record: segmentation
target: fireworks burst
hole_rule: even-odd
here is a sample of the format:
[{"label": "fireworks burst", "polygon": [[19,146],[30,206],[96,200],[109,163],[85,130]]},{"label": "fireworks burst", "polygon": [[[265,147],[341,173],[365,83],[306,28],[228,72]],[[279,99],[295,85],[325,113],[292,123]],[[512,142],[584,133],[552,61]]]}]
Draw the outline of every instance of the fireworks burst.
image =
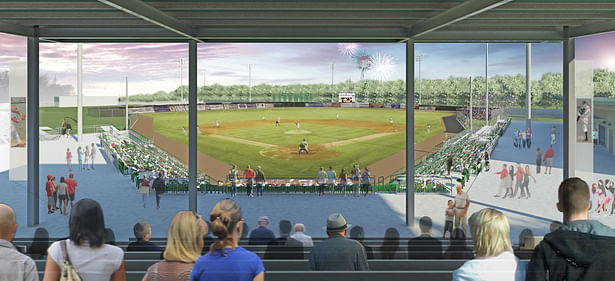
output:
[{"label": "fireworks burst", "polygon": [[352,57],[356,52],[358,50],[359,44],[355,43],[338,43],[338,51],[343,55],[348,57]]},{"label": "fireworks burst", "polygon": [[396,67],[394,60],[391,56],[386,54],[379,53],[371,57],[372,65],[369,72],[371,78],[376,79],[380,81],[388,80],[391,76]]}]

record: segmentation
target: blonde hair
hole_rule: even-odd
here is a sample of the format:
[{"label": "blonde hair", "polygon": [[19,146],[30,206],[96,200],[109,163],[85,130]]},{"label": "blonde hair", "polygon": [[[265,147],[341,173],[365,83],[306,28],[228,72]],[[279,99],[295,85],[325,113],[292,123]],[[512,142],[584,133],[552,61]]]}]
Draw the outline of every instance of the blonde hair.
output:
[{"label": "blonde hair", "polygon": [[200,215],[196,216],[192,211],[180,211],[175,215],[170,224],[168,232],[167,245],[163,255],[165,260],[173,261],[177,261],[189,263],[194,263],[201,255],[202,249],[204,245],[203,237],[208,231],[207,224],[201,219]]},{"label": "blonde hair", "polygon": [[477,257],[485,257],[496,256],[506,251],[512,251],[512,247],[510,239],[510,227],[506,216],[501,212],[497,210],[489,208],[485,208],[471,215],[469,222],[470,229],[474,243],[475,252]]},{"label": "blonde hair", "polygon": [[232,233],[237,225],[242,219],[241,209],[237,203],[230,199],[225,199],[216,203],[216,204],[212,209],[210,213],[211,229],[212,233],[217,237],[216,241],[210,246],[210,253],[213,254],[215,250],[219,250],[223,256],[225,255],[224,250],[225,247],[230,246],[234,248]]}]

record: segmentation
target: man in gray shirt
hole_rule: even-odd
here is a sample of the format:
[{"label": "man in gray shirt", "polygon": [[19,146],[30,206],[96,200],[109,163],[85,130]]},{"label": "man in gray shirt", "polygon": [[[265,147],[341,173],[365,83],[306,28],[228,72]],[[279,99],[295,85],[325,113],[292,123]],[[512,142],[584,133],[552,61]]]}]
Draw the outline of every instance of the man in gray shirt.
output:
[{"label": "man in gray shirt", "polygon": [[0,281],[39,281],[35,262],[31,258],[19,252],[11,243],[17,230],[17,226],[15,214],[13,210],[10,206],[4,204],[0,204]]},{"label": "man in gray shirt", "polygon": [[332,213],[327,220],[327,231],[328,238],[317,244],[312,248],[309,263],[309,270],[324,270],[351,271],[360,271],[369,270],[366,254],[364,247],[357,241],[346,238],[347,231],[350,225],[347,225],[345,218],[340,213]]}]

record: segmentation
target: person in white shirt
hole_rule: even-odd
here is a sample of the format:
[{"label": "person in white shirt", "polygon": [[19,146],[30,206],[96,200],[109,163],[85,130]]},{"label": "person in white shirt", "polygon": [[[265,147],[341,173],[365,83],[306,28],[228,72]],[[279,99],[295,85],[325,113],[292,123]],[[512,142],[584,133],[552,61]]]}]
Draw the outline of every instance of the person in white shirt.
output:
[{"label": "person in white shirt", "polygon": [[303,247],[311,247],[313,246],[313,242],[311,236],[305,234],[305,228],[304,224],[299,223],[295,224],[294,229],[295,233],[292,235],[290,237],[303,243]]},{"label": "person in white shirt", "polygon": [[91,152],[90,150],[91,154],[91,169],[94,170],[95,168],[94,166],[95,162],[96,150],[97,150],[94,143],[92,143]]},{"label": "person in white shirt", "polygon": [[501,212],[497,210],[489,208],[485,208],[473,214],[469,219],[469,224],[475,251],[476,258],[466,262],[459,268],[453,272],[453,281],[521,281],[525,280],[527,268],[527,262],[521,261],[514,255],[510,239],[510,227],[506,216]]},{"label": "person in white shirt", "polygon": [[[64,264],[66,254],[75,268],[79,273],[80,277],[84,280],[91,281],[126,281],[125,265],[123,259],[123,251],[118,247],[105,244],[105,227],[103,211],[100,205],[97,201],[85,198],[77,202],[71,210],[69,222],[69,239],[54,242],[47,250],[48,255],[45,268],[45,273],[43,281],[56,281],[60,280],[61,268]],[[66,251],[63,249],[65,244]]]}]

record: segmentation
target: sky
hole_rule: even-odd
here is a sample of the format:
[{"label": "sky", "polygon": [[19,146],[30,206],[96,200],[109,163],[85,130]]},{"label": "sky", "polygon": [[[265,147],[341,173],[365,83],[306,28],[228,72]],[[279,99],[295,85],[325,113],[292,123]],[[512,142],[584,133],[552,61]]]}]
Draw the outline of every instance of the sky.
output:
[{"label": "sky", "polygon": [[[343,52],[348,49],[373,57],[379,57],[381,63],[364,72],[366,79],[391,80],[405,79],[405,43],[362,43],[353,45],[330,43],[207,43],[198,45],[198,84],[248,85],[251,65],[251,84],[331,83],[331,64],[334,64],[333,79],[335,83],[360,80],[361,74],[356,58]],[[181,85],[183,67],[183,84],[187,85],[188,65],[180,65],[180,58],[188,58],[188,45],[163,43],[103,43],[99,44],[83,44],[84,95],[124,95],[126,76],[129,82],[129,94],[152,93],[159,90],[170,91]],[[485,43],[420,43],[415,46],[415,55],[423,55],[424,60],[421,65],[421,77],[429,79],[444,79],[450,77],[485,76]],[[40,43],[40,73],[62,84],[76,85],[77,75],[77,44],[57,43]],[[489,76],[525,74],[525,44],[515,43],[491,43],[489,47]],[[593,60],[595,68],[608,68],[615,71],[615,32],[578,38],[576,44],[576,59]],[[532,45],[532,80],[538,80],[545,73],[561,73],[562,63],[562,43],[541,43]],[[0,33],[0,71],[7,71],[12,61],[26,61],[26,38]],[[414,65],[418,76],[418,64]]]}]

